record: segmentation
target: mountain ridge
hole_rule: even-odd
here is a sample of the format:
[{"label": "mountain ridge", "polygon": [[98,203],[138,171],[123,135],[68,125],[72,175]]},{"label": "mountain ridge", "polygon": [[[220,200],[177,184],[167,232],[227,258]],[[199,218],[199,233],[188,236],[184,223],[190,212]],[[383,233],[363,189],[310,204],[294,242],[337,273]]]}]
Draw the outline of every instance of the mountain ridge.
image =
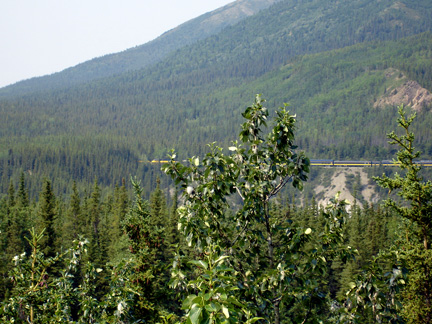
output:
[{"label": "mountain ridge", "polygon": [[122,73],[147,67],[164,59],[169,53],[219,32],[224,28],[233,24],[264,9],[281,0],[237,0],[222,7],[206,13],[190,20],[164,33],[155,39],[144,44],[116,53],[109,54],[86,61],[77,65],[52,74],[20,81],[14,84],[0,88],[0,96],[15,95],[20,95],[33,92],[65,88]]}]

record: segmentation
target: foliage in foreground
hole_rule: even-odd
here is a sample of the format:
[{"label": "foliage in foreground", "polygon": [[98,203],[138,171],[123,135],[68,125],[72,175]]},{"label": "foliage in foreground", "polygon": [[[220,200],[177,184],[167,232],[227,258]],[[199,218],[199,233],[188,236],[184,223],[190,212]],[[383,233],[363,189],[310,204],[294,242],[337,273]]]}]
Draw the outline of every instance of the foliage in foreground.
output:
[{"label": "foliage in foreground", "polygon": [[[267,136],[263,135],[263,128],[267,126],[268,110],[263,106],[264,102],[258,94],[253,105],[247,108],[243,115],[246,120],[242,126],[240,134],[241,143],[236,142],[228,149],[232,152],[229,156],[222,153],[222,149],[212,143],[210,151],[200,163],[199,158],[190,158],[188,167],[175,161],[176,155],[171,155],[171,161],[164,169],[184,190],[183,196],[185,203],[179,210],[179,225],[190,247],[214,258],[207,261],[201,258],[188,261],[197,266],[194,278],[189,281],[183,274],[181,261],[174,272],[173,287],[185,289],[188,296],[183,306],[187,311],[188,323],[221,322],[256,321],[279,323],[299,323],[314,320],[314,316],[327,311],[328,292],[322,281],[327,273],[329,261],[339,257],[345,261],[355,252],[344,245],[343,230],[346,214],[344,201],[335,201],[324,213],[324,231],[311,242],[311,229],[298,227],[287,217],[270,213],[270,201],[289,182],[300,189],[309,169],[309,161],[302,153],[296,154],[294,140],[295,116],[290,115],[285,106],[277,110],[273,127]],[[212,289],[218,290],[217,305],[211,296],[216,293]],[[209,286],[209,278],[217,282],[217,286]],[[211,260],[220,267],[210,268]]]},{"label": "foliage in foreground", "polygon": [[[111,269],[109,284],[109,290],[100,300],[96,296],[96,280],[102,269],[96,268],[90,263],[86,264],[84,274],[78,273],[83,254],[87,251],[87,240],[75,241],[75,247],[62,254],[51,258],[44,255],[40,248],[40,243],[43,238],[43,233],[37,233],[33,229],[29,241],[32,251],[30,255],[22,254],[14,258],[15,264],[10,276],[14,282],[14,295],[2,304],[2,308],[0,312],[0,319],[5,323],[122,323],[126,321],[130,323],[137,323],[141,321],[132,321],[131,314],[132,301],[135,294],[131,280],[131,263],[124,261]],[[52,267],[59,263],[64,264],[63,269],[57,275]]]}]

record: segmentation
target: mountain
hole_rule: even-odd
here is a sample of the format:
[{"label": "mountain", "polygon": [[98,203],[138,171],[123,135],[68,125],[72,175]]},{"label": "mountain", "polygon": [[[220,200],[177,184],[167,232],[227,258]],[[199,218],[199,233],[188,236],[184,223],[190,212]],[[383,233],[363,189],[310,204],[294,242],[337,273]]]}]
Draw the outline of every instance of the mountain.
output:
[{"label": "mountain", "polygon": [[29,79],[0,89],[0,97],[6,95],[19,95],[38,91],[63,88],[67,88],[79,84],[129,71],[140,69],[163,60],[169,53],[219,32],[226,27],[232,25],[245,18],[255,14],[259,11],[281,0],[237,0],[225,6],[184,23],[177,27],[163,34],[154,40],[119,53],[111,54],[96,58],[65,70],[51,75]]},{"label": "mountain", "polygon": [[[291,102],[291,109],[298,117],[297,139],[299,147],[315,158],[350,159],[389,159],[393,153],[386,143],[385,133],[394,128],[395,109],[378,104],[401,85],[415,82],[425,91],[432,91],[432,20],[432,2],[407,0],[295,1],[278,2],[207,37],[172,51],[161,60],[142,68],[64,88],[39,90],[23,95],[9,93],[0,100],[0,171],[2,192],[6,192],[10,178],[17,179],[21,170],[33,174],[28,180],[34,187],[44,175],[56,179],[56,190],[67,192],[72,178],[83,185],[97,178],[101,185],[111,185],[130,175],[136,175],[146,183],[152,182],[158,174],[158,167],[141,161],[165,158],[171,148],[178,150],[180,159],[206,152],[206,143],[216,141],[225,146],[236,137],[244,108],[252,102],[256,93],[262,93],[271,112],[284,102]],[[418,147],[432,157],[430,102],[424,101],[415,131],[418,136]]]}]

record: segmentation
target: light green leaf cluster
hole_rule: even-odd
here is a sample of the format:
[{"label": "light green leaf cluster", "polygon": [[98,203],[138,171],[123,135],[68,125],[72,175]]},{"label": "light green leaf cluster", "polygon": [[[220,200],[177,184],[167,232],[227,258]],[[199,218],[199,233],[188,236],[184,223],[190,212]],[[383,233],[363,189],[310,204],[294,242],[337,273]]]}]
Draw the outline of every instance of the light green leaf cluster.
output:
[{"label": "light green leaf cluster", "polygon": [[[302,153],[296,153],[295,136],[295,116],[289,114],[286,104],[277,111],[270,130],[266,136],[264,130],[268,122],[268,111],[261,96],[257,95],[253,104],[242,114],[245,119],[239,135],[241,143],[236,141],[229,147],[230,155],[225,155],[222,148],[213,143],[209,145],[210,151],[201,161],[193,157],[187,166],[175,161],[175,153],[162,169],[183,187],[184,204],[179,210],[179,228],[183,233],[187,242],[196,252],[196,258],[188,263],[186,258],[178,256],[173,274],[172,285],[186,290],[189,294],[182,307],[187,311],[188,323],[206,323],[217,320],[222,323],[251,321],[257,318],[262,318],[269,322],[279,323],[285,318],[295,322],[307,321],[311,314],[309,303],[313,298],[315,307],[321,307],[325,302],[325,294],[320,289],[323,274],[327,272],[327,260],[338,257],[346,259],[352,256],[354,251],[344,247],[343,230],[346,213],[344,201],[335,200],[325,213],[325,230],[320,237],[316,247],[308,248],[307,244],[312,238],[312,229],[294,226],[289,219],[272,214],[270,210],[271,200],[289,183],[300,190],[309,170],[309,159]],[[194,266],[197,273],[189,282],[185,273],[186,264]]]},{"label": "light green leaf cluster", "polygon": [[[14,258],[14,266],[11,275],[14,279],[13,297],[2,303],[0,314],[1,321],[5,323],[13,323],[19,320],[34,324],[39,323],[119,323],[126,320],[130,323],[136,323],[129,314],[135,292],[129,279],[131,274],[131,264],[127,261],[123,261],[111,269],[109,290],[100,300],[95,297],[96,279],[101,271],[95,268],[91,263],[87,263],[81,282],[77,285],[80,276],[78,267],[81,262],[87,244],[86,240],[75,241],[75,247],[62,254],[58,254],[53,258],[46,258],[39,249],[39,245],[44,233],[37,233],[33,228],[29,242],[33,252],[28,256],[22,254]],[[58,276],[53,275],[53,266],[59,263],[66,264]]]}]

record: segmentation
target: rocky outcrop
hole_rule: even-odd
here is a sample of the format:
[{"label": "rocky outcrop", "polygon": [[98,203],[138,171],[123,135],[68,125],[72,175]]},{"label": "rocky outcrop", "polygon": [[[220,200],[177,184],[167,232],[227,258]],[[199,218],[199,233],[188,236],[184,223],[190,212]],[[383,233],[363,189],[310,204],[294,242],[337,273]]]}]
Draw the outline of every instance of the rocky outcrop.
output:
[{"label": "rocky outcrop", "polygon": [[360,180],[358,185],[355,189],[357,197],[357,203],[362,206],[361,200],[370,203],[376,203],[379,199],[374,187],[370,182],[370,180],[366,172],[361,168],[351,168],[347,167],[342,169],[337,168],[331,178],[330,186],[319,185],[314,190],[318,205],[326,206],[332,197],[333,199],[337,193],[340,192],[339,198],[348,200],[352,204],[356,199],[354,198],[353,185],[353,177],[358,176]]},{"label": "rocky outcrop", "polygon": [[426,107],[430,107],[432,104],[432,94],[426,89],[422,87],[415,81],[411,80],[407,80],[401,85],[395,88],[388,88],[385,95],[380,98],[374,103],[374,107],[399,106],[397,105],[403,104],[406,106],[411,106],[413,110],[419,111],[424,109]]}]

